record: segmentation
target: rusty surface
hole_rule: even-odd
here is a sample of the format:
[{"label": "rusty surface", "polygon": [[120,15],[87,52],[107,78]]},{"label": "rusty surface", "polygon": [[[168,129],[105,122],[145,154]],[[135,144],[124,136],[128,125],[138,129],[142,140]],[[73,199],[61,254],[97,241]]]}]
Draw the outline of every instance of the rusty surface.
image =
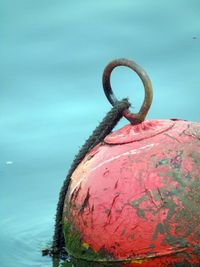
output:
[{"label": "rusty surface", "polygon": [[151,83],[150,79],[145,71],[137,64],[134,61],[121,58],[123,59],[117,59],[110,62],[106,67],[103,74],[102,81],[105,94],[110,103],[113,105],[118,101],[116,97],[113,92],[110,82],[110,77],[113,70],[115,68],[119,66],[123,66],[131,68],[132,70],[136,72],[142,81],[143,85],[144,85],[145,97],[141,108],[139,112],[135,114],[131,113],[128,109],[123,112],[124,117],[126,117],[131,123],[132,124],[137,124],[142,122],[145,118],[151,105],[153,96],[153,92]]},{"label": "rusty surface", "polygon": [[[73,174],[65,202],[63,217],[66,248],[70,254],[77,258],[98,262],[119,264],[115,266],[133,267],[138,266],[144,267],[167,266],[199,266],[200,262],[200,143],[200,124],[183,121],[166,120],[145,122],[142,128],[137,125],[129,126],[129,134],[127,138],[127,126],[106,137],[105,141],[95,147],[84,159]],[[143,139],[137,140],[138,132],[143,135]],[[157,130],[157,134],[152,135],[151,128]],[[120,139],[120,144],[116,144],[116,139]]]}]

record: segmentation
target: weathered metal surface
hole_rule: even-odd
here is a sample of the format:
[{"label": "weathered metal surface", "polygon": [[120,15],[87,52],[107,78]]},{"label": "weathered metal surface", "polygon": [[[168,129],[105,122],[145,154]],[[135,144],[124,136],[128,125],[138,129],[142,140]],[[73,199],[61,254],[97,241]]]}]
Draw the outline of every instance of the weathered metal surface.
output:
[{"label": "weathered metal surface", "polygon": [[119,66],[123,66],[128,67],[137,73],[140,78],[141,79],[144,86],[145,95],[143,103],[138,113],[131,113],[128,109],[124,111],[123,112],[123,116],[127,118],[131,123],[132,124],[137,124],[143,122],[148,112],[152,102],[153,94],[152,85],[150,79],[144,69],[132,60],[125,59],[121,58],[123,59],[117,59],[110,62],[106,67],[103,74],[102,80],[104,92],[107,98],[112,105],[113,105],[118,101],[116,97],[113,92],[110,82],[110,77],[113,70],[115,68]]},{"label": "weathered metal surface", "polygon": [[[200,266],[200,139],[200,124],[178,120],[167,120],[165,121],[146,121],[141,125],[134,125],[126,126],[106,137],[105,142],[98,145],[88,153],[73,174],[65,201],[63,216],[66,247],[69,254],[77,258],[104,263],[110,263],[114,266],[132,267],[136,266],[147,267],[163,266],[170,267],[175,263],[179,266]],[[142,140],[137,138],[143,136]],[[155,129],[156,134],[152,134]]]},{"label": "weathered metal surface", "polygon": [[138,124],[133,127],[132,126],[131,124],[127,125],[121,129],[118,130],[107,136],[104,140],[107,144],[122,144],[139,141],[143,139],[145,139],[150,138],[166,131],[173,127],[175,123],[174,121],[170,120],[152,120],[150,121],[146,121],[142,123]]}]

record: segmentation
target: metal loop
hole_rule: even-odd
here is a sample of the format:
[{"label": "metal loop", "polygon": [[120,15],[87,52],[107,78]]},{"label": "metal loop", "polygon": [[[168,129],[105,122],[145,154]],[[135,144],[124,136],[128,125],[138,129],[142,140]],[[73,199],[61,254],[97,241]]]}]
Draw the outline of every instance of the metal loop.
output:
[{"label": "metal loop", "polygon": [[116,67],[121,66],[125,66],[130,68],[136,72],[142,81],[144,86],[145,93],[145,97],[142,105],[139,112],[137,113],[131,113],[128,109],[123,112],[123,116],[127,118],[131,123],[132,124],[137,124],[142,122],[145,118],[151,105],[153,96],[153,92],[151,82],[148,76],[144,70],[138,65],[133,61],[125,59],[121,58],[123,59],[117,59],[109,63],[104,70],[102,79],[104,92],[107,98],[112,105],[113,105],[118,101],[113,92],[110,82],[110,78],[112,70]]}]

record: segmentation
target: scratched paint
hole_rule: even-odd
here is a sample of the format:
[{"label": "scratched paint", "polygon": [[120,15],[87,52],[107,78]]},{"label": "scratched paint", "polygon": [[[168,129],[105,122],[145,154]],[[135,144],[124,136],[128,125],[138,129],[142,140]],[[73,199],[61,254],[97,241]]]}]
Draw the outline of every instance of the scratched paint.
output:
[{"label": "scratched paint", "polygon": [[[137,126],[129,125],[107,136],[103,142],[95,147],[83,160],[72,175],[71,181],[65,201],[63,219],[66,247],[69,254],[77,258],[118,266],[132,267],[137,266],[147,267],[162,266],[170,267],[174,264],[180,264],[180,266],[199,266],[200,262],[200,170],[200,124],[177,120],[146,121]],[[140,133],[143,138],[138,138]],[[117,138],[119,133],[119,141]]]}]

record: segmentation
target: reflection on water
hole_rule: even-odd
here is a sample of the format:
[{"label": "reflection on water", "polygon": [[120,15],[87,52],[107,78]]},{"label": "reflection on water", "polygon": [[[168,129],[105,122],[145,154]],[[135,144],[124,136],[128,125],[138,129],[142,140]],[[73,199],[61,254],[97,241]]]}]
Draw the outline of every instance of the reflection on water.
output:
[{"label": "reflection on water", "polygon": [[[54,224],[54,218],[59,191],[65,176],[75,154],[110,107],[103,94],[101,83],[101,76],[104,66],[112,59],[122,57],[130,58],[142,65],[152,79],[154,90],[154,102],[148,118],[163,118],[178,117],[200,122],[199,105],[200,93],[199,89],[200,47],[199,11],[200,1],[164,1],[134,0],[70,1],[2,0],[1,5],[1,39],[0,48],[2,52],[0,66],[1,76],[0,105],[1,147],[0,160],[0,258],[2,267],[49,267],[53,264],[49,257],[41,257],[41,250],[51,242]],[[142,84],[131,71],[117,70],[113,74],[112,82],[117,94],[121,97],[129,96],[135,110],[137,111],[143,98]],[[79,262],[71,263],[65,262],[60,266],[79,266]]]},{"label": "reflection on water", "polygon": [[1,252],[1,266],[23,266],[21,267],[30,266],[51,266],[51,259],[47,257],[42,259],[41,254],[41,247],[48,245],[48,241],[45,245],[44,241],[48,233],[43,229],[44,225],[40,224],[36,224],[31,226],[31,228],[24,226],[24,230],[14,228],[12,225],[17,224],[17,221],[13,222],[6,222],[8,223],[7,227],[2,225],[1,224],[2,229],[11,228],[9,233],[5,231],[1,234],[1,238],[0,242],[3,249],[4,254]]}]

